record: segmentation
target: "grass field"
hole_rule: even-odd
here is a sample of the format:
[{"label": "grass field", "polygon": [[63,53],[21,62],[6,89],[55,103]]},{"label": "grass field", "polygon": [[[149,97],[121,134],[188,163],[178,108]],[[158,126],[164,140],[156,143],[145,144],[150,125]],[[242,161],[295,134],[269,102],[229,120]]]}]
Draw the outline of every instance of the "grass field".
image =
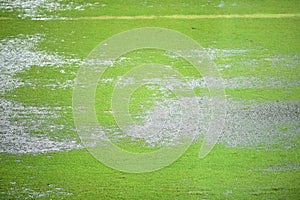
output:
[{"label": "grass field", "polygon": [[[281,1],[270,0],[254,1],[214,1],[183,1],[179,0],[147,1],[64,1],[54,0],[6,1],[0,0],[0,171],[0,198],[5,199],[222,199],[300,199],[300,36],[300,5],[297,0]],[[97,87],[95,108],[99,123],[115,144],[128,151],[135,152],[150,152],[173,142],[174,135],[158,134],[154,138],[134,130],[128,135],[122,132],[116,123],[112,110],[111,100],[113,91],[116,84],[130,85],[132,79],[121,79],[131,70],[142,63],[159,63],[171,66],[184,75],[202,106],[199,113],[196,105],[185,102],[189,109],[181,115],[184,129],[187,134],[195,134],[197,138],[187,151],[170,166],[154,172],[135,174],[121,172],[105,166],[91,155],[81,143],[74,124],[72,108],[72,100],[73,88],[78,71],[84,60],[99,43],[120,32],[143,27],[158,27],[172,29],[184,34],[195,40],[207,51],[224,81],[227,104],[226,123],[218,143],[204,159],[197,158],[207,128],[209,92],[203,83],[203,78],[187,61],[168,52],[151,49],[145,49],[127,53],[114,62],[113,66],[106,70]],[[152,122],[148,124],[147,117],[161,114],[154,108],[164,100],[175,102],[174,94],[169,90],[162,90],[153,83],[152,87],[143,86],[134,91],[129,102],[129,111],[134,121],[151,126],[176,125],[176,121],[172,118],[165,122],[160,121],[154,117]],[[171,102],[167,107],[162,107],[166,112],[176,110]],[[196,125],[201,118],[201,127]]]}]

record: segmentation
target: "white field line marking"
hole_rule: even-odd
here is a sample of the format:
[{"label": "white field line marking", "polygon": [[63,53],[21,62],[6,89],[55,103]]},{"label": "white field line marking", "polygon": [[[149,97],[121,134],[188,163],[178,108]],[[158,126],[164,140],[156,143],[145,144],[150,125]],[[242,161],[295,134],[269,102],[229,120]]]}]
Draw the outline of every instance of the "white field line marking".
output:
[{"label": "white field line marking", "polygon": [[[89,17],[69,18],[47,18],[41,19],[37,18],[33,20],[125,20],[146,19],[218,19],[218,18],[222,19],[243,18],[252,18],[256,19],[269,18],[289,18],[300,17],[300,14],[292,13],[288,13],[290,14],[240,14],[218,15],[166,15],[156,16],[152,15],[146,16],[147,15],[131,16],[93,16]],[[1,17],[0,16],[0,20],[10,20],[15,19],[17,18]]]},{"label": "white field line marking", "polygon": [[88,17],[74,18],[74,20],[79,19],[86,19],[99,20],[118,19],[123,19],[127,20],[134,19],[207,19],[226,18],[283,18],[300,17],[300,14],[233,14],[231,15],[176,15],[156,16],[100,16]]}]

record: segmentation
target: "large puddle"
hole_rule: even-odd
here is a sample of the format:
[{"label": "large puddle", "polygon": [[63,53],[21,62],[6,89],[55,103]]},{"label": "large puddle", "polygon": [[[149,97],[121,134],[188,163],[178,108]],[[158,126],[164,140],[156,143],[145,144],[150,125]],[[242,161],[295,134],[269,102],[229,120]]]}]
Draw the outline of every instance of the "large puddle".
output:
[{"label": "large puddle", "polygon": [[73,11],[71,10],[77,11],[84,10],[91,7],[98,6],[106,6],[106,4],[102,4],[98,2],[92,3],[77,3],[76,1],[65,3],[64,1],[60,0],[11,0],[9,1],[0,1],[0,9],[6,12],[18,12],[18,17],[23,19],[26,18],[42,20],[61,19],[62,19],[59,15],[55,14],[55,12],[60,11]]},{"label": "large puddle", "polygon": [[[6,38],[0,41],[0,92],[1,96],[0,107],[1,112],[0,121],[0,137],[1,141],[0,152],[17,153],[41,153],[82,148],[74,134],[74,128],[72,121],[62,125],[57,119],[61,118],[64,112],[72,113],[71,105],[65,106],[31,106],[5,98],[6,94],[22,86],[35,87],[35,83],[30,79],[24,80],[16,77],[17,73],[29,71],[33,66],[42,68],[47,67],[53,68],[62,74],[69,72],[72,64],[80,65],[81,60],[38,49],[38,43],[44,39],[43,35],[38,34],[34,35],[20,35],[15,38]],[[239,147],[248,148],[255,147],[270,148],[274,145],[279,148],[293,148],[300,132],[300,101],[267,101],[260,103],[253,100],[237,101],[227,98],[227,108],[226,125],[221,135],[219,142],[231,147]],[[200,97],[177,99],[165,99],[165,103],[159,102],[141,116],[141,122],[125,127],[125,132],[121,132],[115,127],[102,127],[105,132],[112,133],[115,138],[126,137],[144,141],[149,147],[167,145],[173,145],[183,137],[203,138],[207,129],[210,117],[210,99],[206,96]],[[282,76],[237,76],[229,78],[224,78],[224,84],[226,88],[276,88],[299,87],[299,80],[292,79]],[[241,50],[215,49],[211,48],[207,51],[216,59],[225,58],[233,59],[237,56],[247,54],[248,50]],[[272,65],[292,68],[299,67],[299,58],[294,55],[282,57],[278,55],[271,59]],[[74,80],[67,79],[58,82],[48,79],[43,86],[52,90],[63,88],[72,89]],[[135,83],[134,78],[126,79],[102,79],[102,82],[118,82],[119,85],[124,86]],[[202,78],[189,80],[186,84],[192,88],[205,88],[205,82]],[[236,65],[254,65],[261,61],[245,57]],[[237,67],[224,63],[220,63],[215,66],[221,70]],[[72,137],[61,136],[61,131],[69,132]],[[182,107],[183,112],[177,114],[178,106]],[[124,62],[128,62],[131,58],[123,58]],[[263,60],[270,55],[266,55]]]}]

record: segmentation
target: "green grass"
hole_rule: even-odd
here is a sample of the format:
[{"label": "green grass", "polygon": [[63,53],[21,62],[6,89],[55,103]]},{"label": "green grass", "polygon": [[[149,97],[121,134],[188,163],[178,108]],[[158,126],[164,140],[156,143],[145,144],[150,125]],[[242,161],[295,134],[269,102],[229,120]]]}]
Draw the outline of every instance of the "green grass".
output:
[{"label": "green grass", "polygon": [[276,166],[298,165],[299,161],[299,149],[291,149],[284,151],[278,151],[274,150],[266,151],[257,149],[251,150],[237,149],[227,148],[221,145],[217,145],[208,157],[203,160],[197,159],[200,144],[196,144],[191,146],[187,152],[178,160],[170,166],[161,170],[149,173],[141,174],[131,174],[119,172],[106,167],[96,160],[87,152],[83,150],[59,153],[52,153],[36,155],[26,155],[22,156],[18,155],[2,154],[2,170],[3,183],[4,188],[8,189],[12,186],[10,182],[17,182],[15,186],[24,185],[37,191],[46,191],[51,183],[62,187],[66,190],[74,194],[70,199],[92,199],[96,198],[115,199],[138,199],[142,198],[151,199],[199,199],[203,198],[220,199],[251,199],[255,198],[264,199],[296,199],[299,195],[299,170],[288,171],[282,170],[275,171],[267,169],[271,167]]},{"label": "green grass", "polygon": [[[48,191],[51,184],[74,194],[65,199],[188,199],[297,199],[300,195],[300,168],[285,170],[268,170],[269,168],[279,166],[300,166],[299,136],[295,147],[288,149],[277,149],[276,147],[266,150],[262,143],[260,148],[229,148],[221,144],[217,145],[205,159],[197,159],[201,143],[193,144],[183,156],[170,166],[155,172],[140,174],[131,174],[119,172],[104,166],[83,149],[57,153],[17,155],[1,153],[0,160],[0,184],[1,198],[6,199],[25,198],[29,196],[21,187],[30,188],[38,192]],[[116,20],[36,21],[16,19],[0,21],[0,38],[15,37],[20,34],[42,34],[46,39],[39,44],[38,50],[52,52],[76,58],[83,59],[102,41],[117,33],[139,27],[162,27],[176,30],[194,39],[206,48],[245,50],[248,52],[231,56],[225,55],[218,58],[214,61],[216,65],[230,65],[235,66],[220,71],[221,77],[228,78],[240,76],[252,77],[277,76],[284,77],[290,80],[299,80],[300,74],[299,58],[300,46],[299,34],[300,30],[300,18],[285,18],[283,19],[190,19]],[[58,12],[60,16],[74,17],[108,15],[148,15],[233,14],[264,13],[299,13],[300,9],[298,1],[249,1],[237,6],[230,6],[222,9],[215,6],[221,2],[213,1],[202,8],[197,1],[192,1],[185,7],[183,1],[147,1],[155,7],[145,7],[138,1],[131,2],[118,0],[118,1],[101,1],[108,6],[84,11],[66,11]],[[64,67],[66,74],[62,75],[56,68],[35,66],[15,76],[25,81],[29,80],[37,86],[22,86],[6,94],[5,97],[27,105],[36,106],[72,106],[72,89],[44,87],[48,84],[75,78],[73,72],[77,72],[80,66],[74,65]],[[169,64],[186,76],[201,77],[183,60],[178,58],[172,59],[166,57],[164,52],[147,50],[140,53],[134,52],[128,55],[134,63],[121,63],[122,68],[112,68],[107,70],[103,77],[108,78],[115,78],[124,74],[141,61],[138,56],[149,62]],[[225,89],[228,97],[237,100],[254,100],[262,103],[269,100],[286,101],[300,101],[300,92],[299,88],[250,88]],[[101,125],[110,126],[116,125],[112,114],[104,112],[111,109],[110,97],[115,83],[99,83],[96,106]],[[140,114],[151,108],[152,104],[147,104],[155,92],[141,87],[135,94],[130,103],[130,112]],[[149,151],[141,141],[132,142],[124,139],[120,145],[128,150],[138,152]],[[72,110],[61,110],[62,117],[56,120],[62,124],[73,124]],[[280,57],[284,60],[288,56],[297,56],[292,68],[288,68],[274,58]],[[77,135],[75,131],[63,131],[59,133],[61,137]],[[200,96],[208,94],[207,90],[196,88],[195,93]],[[18,13],[4,13],[0,11],[0,16],[15,17]],[[58,199],[61,197],[54,194],[46,198]],[[146,105],[144,109],[139,108],[141,104]],[[225,1],[228,5],[235,1]],[[283,126],[282,132],[288,131]],[[182,65],[188,66],[182,69]]]},{"label": "green grass", "polygon": [[[134,0],[129,2],[125,0],[114,0],[116,1],[102,0],[99,5],[92,8],[81,11],[74,12],[74,10],[66,11],[57,11],[53,13],[61,16],[71,17],[92,16],[99,16],[103,15],[114,16],[118,16],[155,15],[180,15],[178,14],[187,15],[212,14],[240,14],[263,13],[299,13],[299,2],[296,0],[281,1],[267,0],[262,1],[256,0],[248,0],[240,2],[233,0],[225,1],[225,7],[218,7],[221,1],[217,0],[205,1],[207,0],[192,0],[187,2],[182,0],[175,0],[177,1],[168,0],[160,1],[156,0],[144,1]],[[5,13],[0,11],[0,16],[5,16],[15,17],[20,13],[18,12]],[[100,2],[96,0],[79,0],[75,2],[80,4]],[[72,0],[67,0],[60,3],[63,5],[73,2]],[[52,13],[46,12],[48,14],[54,14]],[[107,6],[102,6],[104,4]]]}]

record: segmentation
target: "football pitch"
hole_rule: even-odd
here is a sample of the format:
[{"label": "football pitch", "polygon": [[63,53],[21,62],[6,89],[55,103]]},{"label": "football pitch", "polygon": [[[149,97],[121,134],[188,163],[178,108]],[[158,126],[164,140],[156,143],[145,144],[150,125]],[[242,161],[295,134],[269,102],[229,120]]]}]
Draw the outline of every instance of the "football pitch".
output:
[{"label": "football pitch", "polygon": [[[238,1],[232,0],[190,0],[149,0],[141,1],[118,0],[88,1],[54,0],[0,0],[0,199],[300,199],[300,193],[300,3],[296,0],[281,1],[271,0]],[[90,100],[83,91],[79,101],[76,95],[76,87],[80,89],[80,74],[99,45],[110,48],[109,39],[132,30],[152,30],[149,26],[159,31],[168,30],[173,31],[199,44],[202,50],[189,48],[184,58],[179,52],[147,47],[124,52],[114,60],[97,60],[98,64],[107,66],[99,77],[92,73],[97,80],[91,107],[93,111],[87,118],[87,124],[93,115],[98,123],[97,134],[86,139],[79,131],[81,121],[76,118],[76,102],[84,103]],[[93,148],[103,145],[107,139],[124,152],[130,152],[136,155],[147,155],[161,150],[180,146],[182,141],[190,141],[189,146],[168,165],[142,173],[132,173],[141,166],[131,166],[132,171],[120,170],[101,162]],[[222,83],[222,101],[215,101],[214,86],[205,72],[197,69],[189,60],[199,53],[204,53],[211,68],[215,69]],[[212,124],[216,123],[215,118],[224,122],[214,139],[213,144],[203,159],[198,157],[208,139]],[[114,45],[117,49],[141,40],[148,44],[153,38],[146,35],[130,35]],[[180,40],[176,41],[167,36],[154,38],[157,44],[181,45]],[[122,167],[126,158],[118,157],[117,166]],[[106,159],[114,158],[114,154],[106,153]],[[156,163],[155,158],[144,163]],[[166,162],[173,159],[166,157]]]}]

